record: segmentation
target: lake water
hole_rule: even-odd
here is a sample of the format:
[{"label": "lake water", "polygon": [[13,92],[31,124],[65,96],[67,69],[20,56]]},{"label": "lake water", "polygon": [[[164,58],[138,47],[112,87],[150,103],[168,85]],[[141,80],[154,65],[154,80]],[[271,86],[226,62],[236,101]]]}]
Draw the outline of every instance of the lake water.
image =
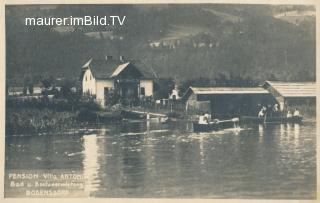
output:
[{"label": "lake water", "polygon": [[67,134],[63,135],[41,135],[12,137],[6,139],[6,170],[15,169],[46,170],[60,169],[81,171],[88,178],[85,183],[86,194],[93,197],[137,197],[200,198],[229,198],[312,199],[316,197],[316,123],[310,122],[300,124],[275,124],[244,126],[239,129],[233,129],[209,133],[190,133],[191,123],[177,122],[166,124],[138,122],[102,126],[84,135]]}]

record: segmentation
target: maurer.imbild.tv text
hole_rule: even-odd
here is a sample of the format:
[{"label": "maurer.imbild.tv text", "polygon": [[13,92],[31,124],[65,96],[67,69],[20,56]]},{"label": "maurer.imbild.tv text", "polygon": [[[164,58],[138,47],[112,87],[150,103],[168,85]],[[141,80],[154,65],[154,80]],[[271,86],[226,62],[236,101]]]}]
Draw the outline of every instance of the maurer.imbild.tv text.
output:
[{"label": "maurer.imbild.tv text", "polygon": [[120,25],[121,26],[125,24],[126,16],[89,16],[77,17],[69,16],[71,17],[66,17],[62,18],[58,17],[30,17],[25,18],[25,25],[28,26],[52,26],[56,25],[61,26],[83,25],[88,26],[116,26]]}]

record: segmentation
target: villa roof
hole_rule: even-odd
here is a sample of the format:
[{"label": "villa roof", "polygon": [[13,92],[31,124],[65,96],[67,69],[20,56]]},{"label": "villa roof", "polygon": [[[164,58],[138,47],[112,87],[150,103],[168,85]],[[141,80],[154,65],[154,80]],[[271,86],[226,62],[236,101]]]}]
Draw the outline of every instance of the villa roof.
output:
[{"label": "villa roof", "polygon": [[90,60],[85,63],[82,67],[82,71],[80,77],[81,81],[84,74],[84,72],[88,69],[90,69],[93,75],[96,79],[110,79],[116,77],[131,64],[132,65],[140,72],[144,79],[154,78],[154,75],[149,68],[140,62],[138,61],[123,62],[123,61],[112,59],[99,59],[91,58]]}]

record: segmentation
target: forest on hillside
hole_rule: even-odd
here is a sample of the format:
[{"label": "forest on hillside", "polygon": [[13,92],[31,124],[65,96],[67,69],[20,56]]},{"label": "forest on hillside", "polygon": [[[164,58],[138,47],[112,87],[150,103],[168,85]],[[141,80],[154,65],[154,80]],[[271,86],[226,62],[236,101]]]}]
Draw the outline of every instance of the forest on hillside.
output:
[{"label": "forest on hillside", "polygon": [[[64,78],[74,80],[78,78],[82,66],[90,57],[103,57],[110,54],[116,57],[123,55],[128,60],[139,60],[156,73],[156,77],[163,78],[171,77],[178,82],[200,78],[211,80],[224,78],[246,78],[251,81],[257,82],[267,80],[302,81],[315,81],[315,48],[316,43],[314,6],[283,6],[263,5],[209,4],[177,5],[54,5],[38,6],[32,5],[6,6],[6,77],[9,84],[20,85],[26,77],[31,78],[35,83],[45,77]],[[126,15],[126,20],[123,26],[107,27],[97,26],[24,26],[24,17],[45,17],[50,16],[65,17],[86,15]]]}]

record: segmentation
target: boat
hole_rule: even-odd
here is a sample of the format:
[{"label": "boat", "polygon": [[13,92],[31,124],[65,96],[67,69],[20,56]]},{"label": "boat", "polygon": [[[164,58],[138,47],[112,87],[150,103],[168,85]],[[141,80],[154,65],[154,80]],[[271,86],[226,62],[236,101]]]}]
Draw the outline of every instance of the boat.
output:
[{"label": "boat", "polygon": [[239,118],[232,118],[234,119],[226,120],[217,120],[217,119],[211,122],[203,124],[201,122],[201,124],[197,122],[193,122],[193,131],[196,132],[206,132],[217,131],[230,128],[234,128],[238,126],[239,120]]},{"label": "boat", "polygon": [[240,122],[243,123],[301,123],[303,119],[303,117],[301,116],[283,117],[264,117],[246,116],[241,116],[240,118]]}]

